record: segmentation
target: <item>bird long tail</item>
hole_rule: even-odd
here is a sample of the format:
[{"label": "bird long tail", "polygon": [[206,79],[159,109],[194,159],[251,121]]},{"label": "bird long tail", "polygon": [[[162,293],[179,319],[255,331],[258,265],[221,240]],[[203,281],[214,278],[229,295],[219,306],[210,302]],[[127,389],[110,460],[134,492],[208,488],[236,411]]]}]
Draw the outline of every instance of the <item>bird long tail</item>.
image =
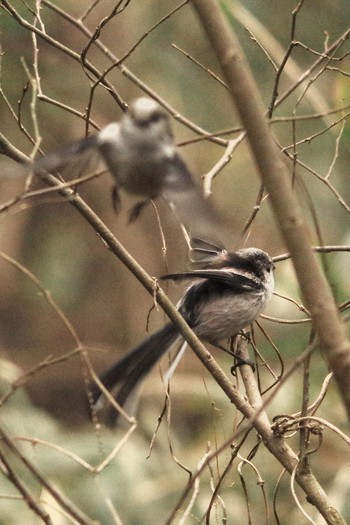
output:
[{"label": "bird long tail", "polygon": [[[119,384],[121,385],[115,396],[116,401],[121,405],[124,405],[128,397],[137,385],[147,374],[156,363],[166,352],[179,336],[178,332],[172,323],[167,323],[163,328],[152,335],[129,352],[119,360],[100,377],[101,381],[108,390],[112,390]],[[94,403],[96,404],[99,400],[102,392],[98,390],[98,392],[93,392]]]}]

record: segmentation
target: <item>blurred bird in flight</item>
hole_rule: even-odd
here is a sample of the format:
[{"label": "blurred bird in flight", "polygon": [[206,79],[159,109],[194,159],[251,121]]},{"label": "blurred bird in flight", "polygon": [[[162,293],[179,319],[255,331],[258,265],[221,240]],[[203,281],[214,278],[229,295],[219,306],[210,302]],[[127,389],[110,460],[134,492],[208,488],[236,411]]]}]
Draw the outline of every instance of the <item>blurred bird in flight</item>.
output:
[{"label": "blurred bird in flight", "polygon": [[78,163],[88,156],[98,153],[114,178],[115,186],[113,193],[114,206],[117,212],[121,206],[120,188],[140,199],[130,212],[130,221],[136,219],[145,205],[152,199],[162,196],[174,209],[180,223],[184,225],[192,236],[206,238],[218,241],[223,222],[214,208],[204,197],[200,188],[196,183],[186,164],[179,154],[175,144],[168,113],[155,100],[142,96],[134,101],[119,122],[112,122],[97,133],[75,142],[33,163],[31,167],[34,173],[42,169],[50,172],[69,167],[70,162]]}]

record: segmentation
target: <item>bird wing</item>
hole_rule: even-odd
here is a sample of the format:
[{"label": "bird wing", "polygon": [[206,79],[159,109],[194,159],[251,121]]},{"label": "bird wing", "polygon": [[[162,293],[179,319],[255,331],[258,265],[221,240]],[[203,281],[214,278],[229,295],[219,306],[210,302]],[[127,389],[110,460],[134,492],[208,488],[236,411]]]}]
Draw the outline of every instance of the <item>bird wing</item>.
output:
[{"label": "bird wing", "polygon": [[248,277],[246,275],[236,272],[231,269],[226,268],[224,269],[217,269],[197,270],[165,275],[160,277],[160,279],[178,281],[189,279],[205,279],[221,283],[226,285],[238,293],[248,290],[261,290],[261,285],[258,281]]},{"label": "bird wing", "polygon": [[206,239],[201,239],[197,237],[190,237],[190,247],[189,251],[190,267],[192,269],[208,268],[215,264],[216,261],[224,256],[227,252],[223,244],[218,245],[218,242],[214,243]]},{"label": "bird wing", "polygon": [[200,238],[207,239],[216,244],[222,244],[221,234],[223,227],[223,221],[208,199],[204,198],[201,188],[196,183],[187,166],[180,156],[176,154],[168,163],[162,191],[162,194],[166,201],[172,205],[179,220],[188,230],[191,236]]},{"label": "bird wing", "polygon": [[43,171],[54,173],[58,172],[69,179],[80,177],[84,171],[95,169],[100,159],[97,148],[97,135],[92,135],[61,147],[46,156],[27,164],[28,169],[36,173]]}]

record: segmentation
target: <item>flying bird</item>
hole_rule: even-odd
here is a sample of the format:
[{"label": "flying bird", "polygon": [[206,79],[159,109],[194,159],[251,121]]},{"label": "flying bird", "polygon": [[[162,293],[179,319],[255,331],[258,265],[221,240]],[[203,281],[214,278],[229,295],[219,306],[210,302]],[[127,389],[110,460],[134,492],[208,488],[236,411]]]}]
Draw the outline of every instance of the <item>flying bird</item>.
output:
[{"label": "flying bird", "polygon": [[132,102],[120,121],[111,123],[96,133],[64,147],[32,164],[32,170],[58,171],[96,152],[103,160],[114,179],[115,185],[113,193],[114,206],[117,212],[121,206],[120,188],[138,198],[137,204],[130,210],[130,221],[136,219],[145,205],[151,200],[161,196],[174,208],[179,220],[189,231],[192,236],[206,237],[216,239],[220,236],[218,232],[222,226],[221,218],[211,204],[205,199],[201,190],[178,151],[175,142],[168,113],[156,102],[151,98],[141,97]]}]

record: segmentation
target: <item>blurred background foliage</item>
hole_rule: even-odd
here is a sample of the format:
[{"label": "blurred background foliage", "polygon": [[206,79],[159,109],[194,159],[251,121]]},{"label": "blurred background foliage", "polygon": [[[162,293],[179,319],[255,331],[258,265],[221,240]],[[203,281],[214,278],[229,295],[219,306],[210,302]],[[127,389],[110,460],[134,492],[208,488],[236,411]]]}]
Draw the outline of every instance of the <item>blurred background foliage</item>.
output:
[{"label": "blurred background foliage", "polygon": [[[106,497],[110,497],[125,523],[145,525],[164,522],[188,480],[188,474],[173,460],[168,441],[177,459],[193,471],[208,448],[212,451],[231,434],[239,416],[188,350],[171,385],[171,425],[162,424],[148,460],[149,446],[165,399],[158,367],[144,384],[138,411],[139,425],[112,464],[97,477],[50,447],[26,445],[26,449],[44,472],[88,514],[103,523],[112,521]],[[85,344],[97,372],[165,322],[163,312],[153,309],[147,321],[153,300],[127,269],[110,253],[69,203],[54,195],[21,202],[0,214],[0,249],[35,275],[61,308]],[[114,68],[107,77],[125,103],[144,93],[137,81],[132,81],[124,66],[181,114],[209,132],[240,127],[226,88],[181,52],[178,47],[220,78],[221,72],[189,4],[185,6],[147,35],[119,68]],[[273,116],[287,118],[270,125],[282,148],[323,131],[320,135],[297,146],[297,157],[320,177],[297,166],[296,189],[309,224],[313,244],[349,245],[349,211],[322,180],[332,163],[341,124],[326,129],[347,111],[327,115],[331,109],[350,105],[349,58],[330,65],[343,71],[324,70],[301,98],[306,82],[278,107]],[[31,374],[23,387],[17,389],[0,410],[4,422],[15,434],[46,440],[78,454],[93,466],[116,444],[125,430],[96,429],[89,419],[85,371],[79,354]],[[48,357],[63,356],[75,348],[70,333],[32,281],[0,255],[0,308],[1,392],[7,396],[13,381]],[[163,203],[157,203],[166,244],[165,256],[155,210],[150,205],[135,224],[127,225],[126,208],[116,217],[111,204],[111,179],[108,173],[81,186],[79,192],[121,242],[152,276],[185,269],[187,262],[186,245],[177,222]],[[238,33],[267,108],[270,104],[275,78],[274,62],[279,65],[290,42],[292,14],[296,0],[262,2],[225,0],[221,6]],[[1,132],[19,149],[30,156],[34,146],[9,110],[9,105],[17,115],[19,99],[21,123],[33,137],[32,94],[26,68],[33,74],[33,44],[30,32],[3,9],[1,13]],[[350,9],[349,0],[322,0],[305,2],[297,18],[295,38],[304,45],[295,47],[280,80],[279,94],[284,93],[317,58],[311,49],[320,53],[349,27]],[[241,230],[253,211],[260,184],[247,144],[243,142],[213,182],[212,191],[216,204],[231,221],[233,232]],[[43,94],[84,115],[88,106],[92,83],[79,62],[38,38],[38,66]],[[93,3],[90,13],[86,1],[55,1],[41,4],[41,16],[47,34],[79,54],[89,40],[71,20],[79,20],[92,32],[118,3],[110,0]],[[118,59],[175,6],[171,0],[123,3],[125,8],[101,29],[100,39]],[[350,517],[349,498],[348,449],[327,430],[313,466],[327,491]],[[43,153],[85,135],[85,119],[39,97],[35,106]],[[261,321],[289,367],[305,348],[309,334],[309,324],[283,324]],[[212,523],[220,521],[227,511],[230,523],[245,523],[246,509],[237,467],[231,470],[220,492],[221,501],[211,509]],[[246,244],[262,248],[275,256],[286,252],[266,198],[252,224]],[[199,181],[224,154],[224,147],[207,140],[181,146],[181,152]],[[349,126],[346,121],[330,180],[345,203],[350,203],[349,167]],[[322,258],[339,302],[346,301],[350,295],[348,253],[332,253]],[[198,498],[187,523],[197,523],[206,512],[214,483],[231,457],[228,449],[203,477]],[[303,379],[300,371],[285,384],[269,408],[269,415],[299,411]],[[94,92],[90,118],[100,127],[122,116],[122,109],[101,85]],[[24,191],[24,177],[15,175],[15,162],[0,157],[2,203]],[[25,504],[6,497],[1,503],[0,524],[38,523]],[[297,284],[289,261],[277,263],[276,290],[300,302]],[[303,523],[288,490],[288,480],[284,478],[277,506],[282,524]],[[332,383],[318,414],[342,428],[346,418]],[[259,523],[264,500],[254,475],[247,465],[244,469],[253,518]],[[261,450],[254,460],[264,477],[269,499],[281,468],[273,461],[266,467],[266,451]],[[293,303],[274,297],[266,313],[279,318],[295,319],[304,317]],[[311,399],[317,396],[327,371],[321,355],[312,356]],[[279,364],[272,346],[256,328],[259,351],[278,375]],[[112,63],[94,44],[88,50],[87,59],[102,73]],[[188,128],[173,118],[176,140],[180,144],[198,136]],[[32,24],[35,3],[8,2]],[[5,478],[0,480],[0,496],[16,494]],[[245,457],[257,441],[252,432],[240,453]],[[322,113],[323,118],[293,121],[289,117]],[[176,301],[183,291],[179,286],[169,286],[169,295]],[[273,380],[264,368],[260,377],[265,389]],[[230,367],[227,357],[215,354],[223,366]],[[340,58],[349,51],[348,42],[337,53]],[[67,523],[58,513],[53,523]]]}]

